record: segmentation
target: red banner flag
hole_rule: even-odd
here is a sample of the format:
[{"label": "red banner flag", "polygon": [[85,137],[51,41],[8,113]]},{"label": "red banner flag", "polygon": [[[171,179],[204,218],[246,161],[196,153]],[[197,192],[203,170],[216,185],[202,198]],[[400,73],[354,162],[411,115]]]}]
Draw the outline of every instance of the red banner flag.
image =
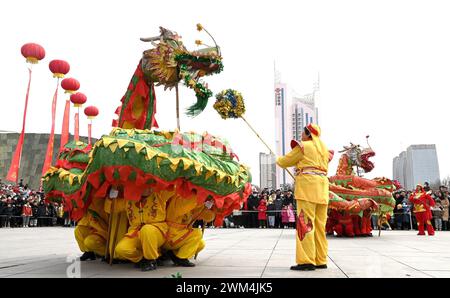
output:
[{"label": "red banner flag", "polygon": [[92,127],[92,123],[89,123],[88,126],[88,144],[91,144],[91,137]]},{"label": "red banner flag", "polygon": [[60,151],[62,151],[65,145],[68,143],[69,139],[69,130],[70,110],[70,101],[68,98],[66,101],[65,107],[63,120],[62,127],[61,138],[60,147]]},{"label": "red banner flag", "polygon": [[75,141],[79,141],[79,111],[75,113],[75,117],[74,132],[74,139]]},{"label": "red banner flag", "polygon": [[23,122],[22,129],[14,155],[12,159],[11,163],[6,179],[9,181],[17,183],[18,180],[20,164],[21,160],[22,150],[24,139],[25,128],[27,111],[28,102],[31,82],[32,70],[33,69],[29,68],[29,80],[26,95],[24,111],[23,118]]},{"label": "red banner flag", "polygon": [[42,175],[44,175],[47,171],[50,168],[53,156],[54,142],[55,121],[56,115],[56,111],[57,99],[59,84],[59,79],[58,77],[56,89],[54,95],[52,103],[52,121],[51,130],[47,147],[44,164],[42,170]]}]

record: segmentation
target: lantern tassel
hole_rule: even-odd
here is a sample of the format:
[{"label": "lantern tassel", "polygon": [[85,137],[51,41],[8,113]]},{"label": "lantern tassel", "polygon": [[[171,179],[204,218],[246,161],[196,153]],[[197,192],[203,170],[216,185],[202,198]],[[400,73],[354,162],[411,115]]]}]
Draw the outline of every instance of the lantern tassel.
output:
[{"label": "lantern tassel", "polygon": [[68,100],[66,100],[65,108],[64,113],[62,127],[61,138],[60,147],[60,151],[62,151],[65,145],[68,143],[69,139],[69,130],[70,106],[70,101]]},{"label": "lantern tassel", "polygon": [[45,174],[50,167],[52,162],[53,157],[54,141],[55,124],[56,112],[57,100],[59,84],[59,79],[58,77],[57,82],[56,89],[54,95],[52,103],[52,119],[51,130],[48,143],[47,148],[44,164],[42,170],[42,176]]},{"label": "lantern tassel", "polygon": [[74,121],[75,119],[74,128],[74,139],[75,141],[79,141],[79,108],[78,106],[78,110],[75,114],[75,116]]},{"label": "lantern tassel", "polygon": [[19,170],[21,161],[22,150],[24,139],[25,128],[27,111],[28,102],[31,82],[32,74],[32,67],[28,68],[29,72],[29,80],[26,94],[24,111],[23,118],[22,130],[16,147],[6,179],[9,181],[17,183],[19,174]]},{"label": "lantern tassel", "polygon": [[92,119],[88,125],[88,142],[89,146],[91,144],[91,140],[92,126]]}]

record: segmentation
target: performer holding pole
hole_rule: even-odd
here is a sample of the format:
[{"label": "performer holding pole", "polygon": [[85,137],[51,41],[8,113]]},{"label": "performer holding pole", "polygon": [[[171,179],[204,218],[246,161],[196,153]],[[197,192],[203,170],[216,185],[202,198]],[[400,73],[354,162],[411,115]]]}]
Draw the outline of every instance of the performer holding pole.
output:
[{"label": "performer holding pole", "polygon": [[329,196],[329,182],[327,176],[328,168],[328,164],[332,157],[333,152],[328,151],[327,147],[320,138],[321,132],[320,127],[314,124],[310,124],[303,130],[301,142],[293,140],[291,142],[292,151],[284,156],[277,158],[277,163],[280,167],[284,168],[296,166],[298,171],[295,180],[295,198],[297,201],[297,211],[298,217],[297,221],[296,260],[297,264],[289,269],[304,271],[327,268],[327,256],[328,246],[325,227],[327,219],[327,211]]}]

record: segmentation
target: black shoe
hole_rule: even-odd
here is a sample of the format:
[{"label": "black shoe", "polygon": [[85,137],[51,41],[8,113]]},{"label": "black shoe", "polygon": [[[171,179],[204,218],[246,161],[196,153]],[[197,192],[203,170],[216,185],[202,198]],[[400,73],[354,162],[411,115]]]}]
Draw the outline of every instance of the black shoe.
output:
[{"label": "black shoe", "polygon": [[317,265],[316,264],[315,269],[327,269],[327,265],[325,264],[321,265]]},{"label": "black shoe", "polygon": [[174,251],[168,251],[167,254],[175,265],[185,267],[194,267],[195,265],[195,264],[191,262],[187,259],[182,259],[177,257],[173,252]]},{"label": "black shoe", "polygon": [[164,259],[160,257],[161,258],[159,258],[156,260],[157,266],[164,266]]},{"label": "black shoe", "polygon": [[149,260],[143,259],[142,261],[141,259],[140,265],[141,271],[149,271],[156,270],[157,268],[157,264],[155,260]]},{"label": "black shoe", "polygon": [[313,271],[317,268],[312,264],[301,264],[303,265],[299,265],[291,266],[290,268],[291,270],[302,271]]},{"label": "black shoe", "polygon": [[187,259],[180,259],[179,258],[177,266],[178,264],[178,266],[187,267],[195,267],[195,264],[191,262]]},{"label": "black shoe", "polygon": [[96,257],[94,252],[84,252],[82,256],[80,257],[80,261],[85,261],[89,259],[90,260],[96,260]]}]

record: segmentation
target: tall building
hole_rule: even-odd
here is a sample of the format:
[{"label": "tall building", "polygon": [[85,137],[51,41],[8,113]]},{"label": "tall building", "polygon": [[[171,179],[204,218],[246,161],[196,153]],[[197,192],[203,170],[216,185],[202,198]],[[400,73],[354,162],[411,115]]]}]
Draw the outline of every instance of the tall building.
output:
[{"label": "tall building", "polygon": [[260,187],[261,189],[266,188],[276,189],[276,171],[275,156],[271,154],[261,153],[259,154],[260,176]]},{"label": "tall building", "polygon": [[407,189],[412,190],[418,183],[423,184],[424,182],[435,183],[439,183],[440,179],[439,166],[435,144],[427,144],[425,145],[412,145],[408,147],[406,151],[401,152],[399,156],[395,157],[393,161],[393,178],[397,180]]},{"label": "tall building", "polygon": [[[298,95],[292,88],[288,88],[286,84],[282,82],[276,72],[275,77],[275,129],[275,150],[277,155],[284,155],[290,151],[290,140],[295,139],[300,140],[303,128],[311,123],[318,124],[318,109],[316,105],[319,97],[319,81],[315,84],[313,92],[302,96]],[[293,186],[293,180],[286,171],[276,166],[276,183],[277,187],[289,186]]]},{"label": "tall building", "polygon": [[400,153],[400,155],[394,158],[393,167],[393,178],[394,180],[398,180],[401,185],[405,187],[406,185],[406,151],[404,151]]}]

